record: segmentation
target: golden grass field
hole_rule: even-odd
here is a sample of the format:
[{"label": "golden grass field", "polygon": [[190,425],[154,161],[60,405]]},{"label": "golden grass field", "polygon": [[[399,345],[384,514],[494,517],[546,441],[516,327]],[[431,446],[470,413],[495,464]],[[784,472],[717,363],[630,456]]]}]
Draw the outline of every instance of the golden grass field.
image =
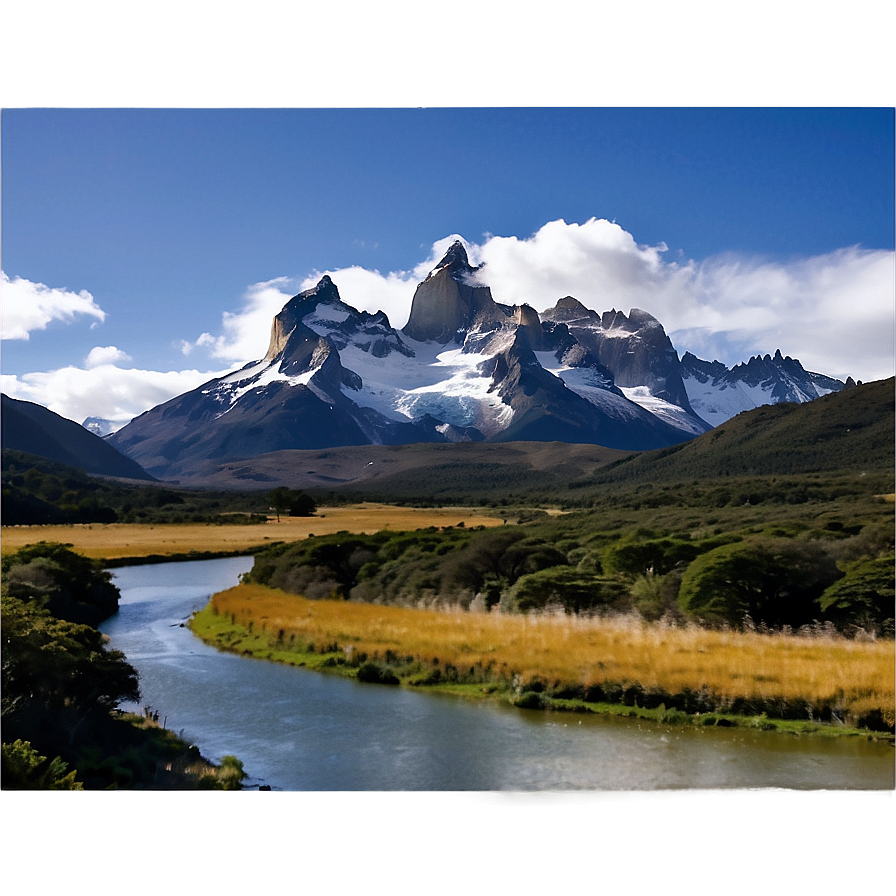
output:
[{"label": "golden grass field", "polygon": [[162,555],[201,551],[241,551],[276,541],[294,541],[307,537],[309,533],[322,535],[344,530],[359,533],[373,533],[384,529],[405,530],[456,525],[462,521],[466,527],[501,525],[503,520],[471,508],[413,508],[366,503],[323,508],[313,517],[281,517],[279,522],[271,516],[266,524],[245,525],[181,524],[91,524],[3,527],[0,536],[3,554],[15,551],[27,544],[44,541],[72,544],[75,551],[91,558],[109,560],[158,554]]},{"label": "golden grass field", "polygon": [[662,688],[671,693],[704,686],[712,693],[728,697],[831,699],[852,717],[877,708],[892,725],[894,717],[894,649],[892,641],[861,642],[835,637],[818,638],[711,631],[695,627],[675,628],[643,623],[634,619],[592,619],[564,615],[540,617],[421,609],[330,601],[313,601],[260,585],[241,585],[213,596],[212,605],[219,614],[273,634],[280,632],[317,645],[339,644],[340,650],[350,646],[369,655],[383,656],[387,650],[425,662],[451,663],[461,669],[492,663],[503,678],[517,674],[524,681],[536,675],[547,680],[589,685],[610,682],[638,683],[645,688]]}]

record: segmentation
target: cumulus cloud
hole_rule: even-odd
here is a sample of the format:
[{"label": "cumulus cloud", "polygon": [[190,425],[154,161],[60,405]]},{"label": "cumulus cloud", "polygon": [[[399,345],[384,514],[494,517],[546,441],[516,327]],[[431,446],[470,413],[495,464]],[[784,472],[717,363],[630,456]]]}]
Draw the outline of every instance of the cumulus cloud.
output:
[{"label": "cumulus cloud", "polygon": [[91,349],[85,360],[85,367],[92,368],[120,363],[130,361],[131,357],[128,354],[114,346],[98,346]]},{"label": "cumulus cloud", "polygon": [[249,285],[242,298],[242,308],[235,312],[224,312],[221,323],[221,332],[217,336],[205,331],[194,341],[182,341],[179,346],[183,354],[188,355],[198,348],[205,348],[212,357],[239,365],[263,357],[267,349],[272,319],[289,299],[298,292],[295,280],[286,276]]},{"label": "cumulus cloud", "polygon": [[539,310],[552,306],[561,296],[572,295],[589,307],[597,309],[628,306],[642,307],[649,296],[677,291],[690,275],[692,267],[663,261],[666,245],[646,246],[637,244],[633,237],[615,222],[591,218],[583,225],[569,224],[562,220],[550,222],[529,238],[490,236],[481,246],[475,247],[474,253],[484,265],[477,279],[491,287],[496,299],[513,304],[527,303]]},{"label": "cumulus cloud", "polygon": [[28,373],[21,376],[2,375],[2,391],[14,398],[35,402],[69,419],[81,423],[89,416],[101,417],[122,425],[146,410],[200,385],[229,371],[211,371],[185,370],[164,372],[119,367],[109,363],[99,363],[94,366],[82,368],[70,366],[51,371]]},{"label": "cumulus cloud", "polygon": [[85,290],[74,292],[59,288],[52,288],[42,283],[35,283],[20,277],[11,279],[4,273],[0,272],[2,288],[2,339],[29,340],[31,332],[44,329],[53,321],[71,322],[76,316],[83,315],[94,318],[94,323],[105,321],[105,313],[96,303],[93,296]]}]

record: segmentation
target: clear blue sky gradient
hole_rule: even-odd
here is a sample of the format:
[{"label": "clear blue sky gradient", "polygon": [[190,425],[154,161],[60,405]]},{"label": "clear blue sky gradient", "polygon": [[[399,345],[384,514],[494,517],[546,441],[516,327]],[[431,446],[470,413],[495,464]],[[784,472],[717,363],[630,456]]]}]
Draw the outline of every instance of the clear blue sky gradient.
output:
[{"label": "clear blue sky gradient", "polygon": [[424,260],[433,241],[456,232],[475,242],[487,233],[526,238],[551,219],[581,222],[593,217],[615,220],[642,244],[667,243],[670,256],[699,260],[728,251],[788,259],[857,245],[867,249],[894,249],[894,115],[892,109],[660,109],[124,110],[4,110],[2,120],[2,213],[3,269],[7,275],[76,291],[87,289],[109,316],[98,331],[55,322],[26,341],[4,342],[3,372],[17,374],[75,363],[94,345],[119,345],[140,365],[164,369],[179,364],[172,342],[217,328],[223,311],[235,309],[248,283],[356,264],[381,271],[407,270]]}]

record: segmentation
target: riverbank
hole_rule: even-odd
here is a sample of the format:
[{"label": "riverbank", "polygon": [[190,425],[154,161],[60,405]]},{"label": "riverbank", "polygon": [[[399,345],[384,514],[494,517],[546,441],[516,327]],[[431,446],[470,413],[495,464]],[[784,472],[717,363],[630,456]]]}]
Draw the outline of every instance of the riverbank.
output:
[{"label": "riverbank", "polygon": [[438,611],[332,601],[311,601],[264,586],[241,585],[218,594],[189,623],[199,637],[222,650],[370,681],[507,701],[521,708],[627,715],[669,723],[755,727],[807,734],[870,736],[893,740],[893,642],[859,642],[833,637],[803,638],[663,627],[625,620],[595,620],[564,616],[539,617]]},{"label": "riverbank", "polygon": [[3,554],[14,552],[26,545],[41,541],[71,544],[78,553],[111,565],[118,565],[177,560],[194,560],[250,554],[279,542],[288,542],[307,538],[310,534],[322,535],[345,531],[371,534],[384,529],[406,530],[437,526],[501,526],[503,521],[487,511],[467,507],[449,508],[416,508],[368,503],[323,508],[312,517],[270,517],[266,523],[217,525],[213,524],[82,524],[3,527],[0,536]]}]

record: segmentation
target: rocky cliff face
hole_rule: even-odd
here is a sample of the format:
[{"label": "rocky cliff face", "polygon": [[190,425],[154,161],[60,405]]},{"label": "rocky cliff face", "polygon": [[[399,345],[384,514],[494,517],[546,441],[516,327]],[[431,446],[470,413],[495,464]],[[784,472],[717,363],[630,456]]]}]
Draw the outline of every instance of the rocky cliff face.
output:
[{"label": "rocky cliff face", "polygon": [[469,331],[477,329],[489,330],[506,323],[507,313],[495,303],[488,287],[473,285],[469,282],[471,275],[478,269],[470,266],[465,248],[456,240],[439,264],[416,289],[408,322],[402,331],[409,338],[423,342],[429,341],[444,344],[451,342],[461,343]]},{"label": "rocky cliff face", "polygon": [[622,389],[644,387],[654,396],[691,412],[689,399],[680,375],[678,355],[659,321],[648,313],[634,308],[627,317],[623,312],[614,310],[599,315],[571,297],[566,297],[542,315],[544,321],[563,322],[571,335],[613,374],[615,384]]}]

